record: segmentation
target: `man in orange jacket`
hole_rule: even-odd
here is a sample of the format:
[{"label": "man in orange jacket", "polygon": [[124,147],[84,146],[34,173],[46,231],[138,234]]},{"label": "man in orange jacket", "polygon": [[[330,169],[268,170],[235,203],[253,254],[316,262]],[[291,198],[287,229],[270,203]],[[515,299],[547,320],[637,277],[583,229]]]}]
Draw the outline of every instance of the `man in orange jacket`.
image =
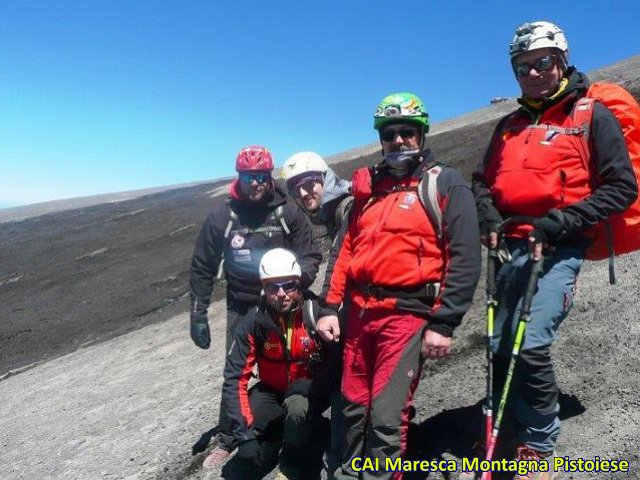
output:
[{"label": "man in orange jacket", "polygon": [[[345,454],[336,479],[358,478],[353,459],[366,457],[379,460],[381,466],[404,456],[412,397],[419,379],[424,358],[439,359],[450,355],[453,332],[470,306],[480,271],[480,246],[476,210],[471,191],[455,169],[436,164],[432,153],[425,147],[425,135],[429,128],[428,115],[420,99],[409,92],[385,96],[374,114],[374,128],[378,131],[384,159],[380,164],[355,171],[352,185],[354,202],[347,227],[342,230],[330,259],[322,297],[324,303],[317,329],[326,341],[338,341],[341,335],[345,336],[342,388],[347,433]],[[435,182],[433,193],[441,218],[438,222],[429,214],[422,194],[418,190],[421,178],[430,176]],[[363,479],[402,479],[402,473],[387,471],[383,468],[361,473]],[[341,331],[336,312],[348,296],[350,301],[345,333]]]}]

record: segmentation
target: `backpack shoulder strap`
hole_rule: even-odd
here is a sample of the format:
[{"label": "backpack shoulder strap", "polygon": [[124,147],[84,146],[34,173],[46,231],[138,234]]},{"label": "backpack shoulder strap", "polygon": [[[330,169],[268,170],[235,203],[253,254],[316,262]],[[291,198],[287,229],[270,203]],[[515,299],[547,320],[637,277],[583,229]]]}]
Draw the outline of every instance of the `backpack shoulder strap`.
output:
[{"label": "backpack shoulder strap", "polygon": [[336,230],[340,230],[341,227],[345,221],[348,216],[350,211],[353,204],[354,197],[352,195],[348,195],[339,202],[334,212],[334,225],[336,226]]},{"label": "backpack shoulder strap", "polygon": [[225,260],[224,255],[226,244],[235,223],[237,223],[238,219],[236,212],[230,207],[229,208],[230,215],[228,223],[225,229],[223,239],[223,246],[221,254],[220,262],[218,266],[218,270],[216,276],[219,281],[222,277],[224,270],[224,262]]},{"label": "backpack shoulder strap", "polygon": [[281,205],[276,208],[275,213],[275,219],[276,223],[281,225],[282,228],[286,235],[290,235],[291,233],[290,229],[286,223],[284,213],[284,205]]},{"label": "backpack shoulder strap", "polygon": [[437,179],[444,167],[440,164],[436,164],[423,171],[421,179],[418,186],[418,195],[436,231],[438,240],[441,240],[443,236],[442,217],[442,210],[438,200],[437,183]]},{"label": "backpack shoulder strap", "polygon": [[302,318],[303,324],[307,332],[312,338],[320,340],[319,334],[317,330],[317,320],[316,301],[308,299],[303,302],[302,307]]},{"label": "backpack shoulder strap", "polygon": [[589,147],[589,140],[591,129],[594,105],[597,99],[585,96],[577,100],[573,108],[571,115],[575,126],[581,128],[582,131],[580,145],[581,143],[583,157],[590,172],[595,173],[591,164],[591,158]]}]

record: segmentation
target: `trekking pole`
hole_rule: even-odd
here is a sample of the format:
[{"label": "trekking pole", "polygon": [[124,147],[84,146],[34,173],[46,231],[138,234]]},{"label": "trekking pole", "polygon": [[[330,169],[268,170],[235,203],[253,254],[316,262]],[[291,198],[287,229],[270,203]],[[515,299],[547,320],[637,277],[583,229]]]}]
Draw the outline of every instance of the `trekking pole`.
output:
[{"label": "trekking pole", "polygon": [[[496,293],[495,270],[498,257],[497,246],[489,246],[487,261],[487,269],[486,292],[487,296],[486,305],[486,313],[487,317],[486,328],[486,355],[487,361],[486,394],[484,414],[485,414],[485,445],[489,445],[492,436],[493,424],[493,356],[491,343],[493,338],[495,310],[497,306]],[[491,472],[488,472],[487,480],[491,480]]]},{"label": "trekking pole", "polygon": [[[490,440],[487,446],[486,461],[492,460],[507,399],[512,381],[515,366],[520,350],[527,324],[531,321],[531,306],[538,279],[543,270],[544,256],[537,261],[533,261],[530,275],[524,296],[517,327],[516,334],[510,360],[505,382],[502,391],[497,413]],[[481,478],[483,480],[489,480],[491,473],[489,470],[484,472]]]}]

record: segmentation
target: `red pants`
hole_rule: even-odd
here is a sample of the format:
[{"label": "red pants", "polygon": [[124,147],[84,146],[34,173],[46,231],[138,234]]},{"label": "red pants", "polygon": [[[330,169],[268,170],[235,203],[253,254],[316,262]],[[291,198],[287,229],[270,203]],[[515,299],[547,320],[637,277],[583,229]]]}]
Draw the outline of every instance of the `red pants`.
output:
[{"label": "red pants", "polygon": [[[336,474],[337,479],[357,478],[368,479],[402,479],[402,473],[384,470],[388,463],[405,454],[409,420],[409,411],[422,369],[421,341],[426,322],[424,318],[407,312],[384,310],[363,310],[352,304],[347,323],[344,353],[344,371],[342,381],[342,393],[345,399],[344,412],[347,435],[345,453],[342,466]],[[352,460],[356,457],[378,459],[379,470],[356,472]]]}]

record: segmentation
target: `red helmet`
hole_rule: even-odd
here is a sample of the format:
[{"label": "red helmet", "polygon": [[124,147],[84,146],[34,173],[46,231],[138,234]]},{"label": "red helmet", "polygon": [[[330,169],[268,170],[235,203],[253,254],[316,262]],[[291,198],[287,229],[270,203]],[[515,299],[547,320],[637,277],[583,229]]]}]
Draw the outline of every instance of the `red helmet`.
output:
[{"label": "red helmet", "polygon": [[236,172],[249,171],[266,171],[271,172],[274,168],[274,164],[272,156],[269,150],[262,146],[254,145],[243,148],[239,153],[236,159]]}]

